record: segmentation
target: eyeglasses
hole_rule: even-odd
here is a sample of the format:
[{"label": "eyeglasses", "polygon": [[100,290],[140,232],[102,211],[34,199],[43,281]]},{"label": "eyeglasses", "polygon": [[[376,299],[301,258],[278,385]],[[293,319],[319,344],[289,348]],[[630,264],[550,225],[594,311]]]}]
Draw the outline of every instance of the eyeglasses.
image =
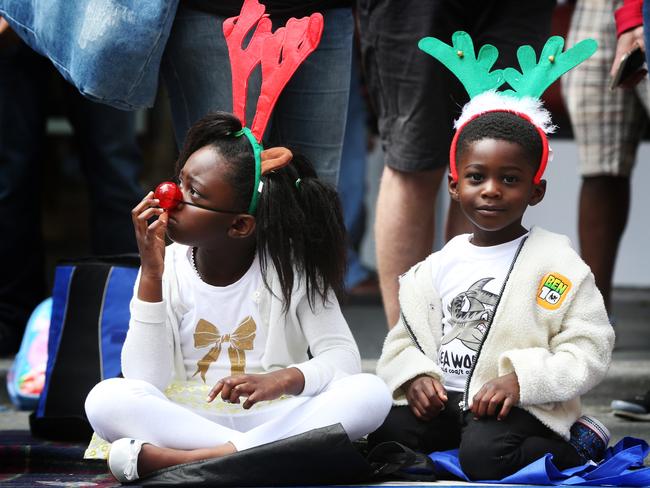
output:
[{"label": "eyeglasses", "polygon": [[209,207],[196,203],[186,201],[182,200],[178,200],[180,201],[177,201],[177,205],[181,203],[183,204],[192,206],[206,210],[221,213],[235,214],[246,213],[245,211],[241,211],[225,210]]},{"label": "eyeglasses", "polygon": [[167,181],[159,184],[154,191],[154,198],[158,199],[161,208],[168,210],[175,209],[180,203],[211,211],[221,213],[235,214],[246,213],[241,211],[226,210],[210,207],[196,203],[183,200],[183,194],[179,187],[176,183]]}]

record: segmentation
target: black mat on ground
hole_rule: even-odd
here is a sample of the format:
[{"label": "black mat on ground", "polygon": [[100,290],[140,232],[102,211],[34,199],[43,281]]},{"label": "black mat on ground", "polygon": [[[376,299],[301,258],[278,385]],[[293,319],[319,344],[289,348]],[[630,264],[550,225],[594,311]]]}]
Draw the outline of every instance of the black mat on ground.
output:
[{"label": "black mat on ground", "polygon": [[341,424],[337,424],[236,453],[226,457],[191,463],[160,470],[137,482],[144,486],[272,486],[346,484],[368,481],[372,478],[373,469],[363,455],[350,442]]},{"label": "black mat on ground", "polygon": [[17,430],[15,431],[0,431],[0,486],[21,487],[48,486],[93,486],[99,488],[114,487],[119,485],[108,471],[105,461],[83,459],[85,444],[77,443],[48,441],[32,437],[28,430]]},{"label": "black mat on ground", "polygon": [[[363,443],[351,444],[341,424],[337,424],[250,449],[222,458],[190,463],[161,470],[137,481],[129,486],[293,486],[344,485],[393,479],[406,479],[395,471],[406,465],[415,466],[419,463],[414,453],[402,446],[396,451],[394,446],[367,454]],[[50,486],[110,488],[120,486],[109,472],[105,460],[83,460],[85,443],[51,441],[35,438],[27,430],[13,431],[0,431],[0,486],[21,487]]]}]

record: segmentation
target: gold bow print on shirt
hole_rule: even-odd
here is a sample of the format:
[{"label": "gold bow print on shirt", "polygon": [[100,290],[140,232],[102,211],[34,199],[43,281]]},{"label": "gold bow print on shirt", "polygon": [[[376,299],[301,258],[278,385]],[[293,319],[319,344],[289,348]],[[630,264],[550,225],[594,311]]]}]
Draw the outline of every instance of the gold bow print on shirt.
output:
[{"label": "gold bow print on shirt", "polygon": [[216,326],[204,319],[200,319],[196,326],[195,331],[193,335],[195,348],[201,348],[209,346],[213,346],[204,357],[197,362],[197,369],[193,376],[199,373],[205,384],[205,376],[211,364],[218,360],[219,355],[221,351],[222,344],[229,343],[228,352],[231,365],[231,375],[243,374],[246,366],[246,355],[245,351],[253,349],[253,344],[256,333],[256,324],[250,315],[245,317],[231,334],[222,335]]}]

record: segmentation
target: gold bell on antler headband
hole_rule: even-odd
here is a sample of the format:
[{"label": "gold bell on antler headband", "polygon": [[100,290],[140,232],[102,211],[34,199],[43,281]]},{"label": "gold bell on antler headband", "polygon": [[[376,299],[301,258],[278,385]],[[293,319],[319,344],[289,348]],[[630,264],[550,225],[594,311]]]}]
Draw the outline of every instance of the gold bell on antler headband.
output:
[{"label": "gold bell on antler headband", "polygon": [[[542,156],[538,170],[534,178],[535,184],[540,182],[551,153],[547,135],[555,130],[550,114],[543,106],[540,98],[543,93],[554,81],[592,55],[597,50],[597,43],[592,39],[585,39],[563,53],[564,39],[558,36],[549,37],[538,60],[532,46],[522,46],[516,51],[521,71],[511,67],[490,71],[498,57],[497,47],[488,44],[483,46],[476,55],[472,39],[466,32],[458,31],[453,34],[451,46],[433,37],[422,38],[418,45],[420,49],[443,63],[462,83],[470,97],[470,101],[465,105],[459,118],[455,123],[456,132],[450,148],[450,175],[455,182],[458,178],[456,167],[456,146],[459,135],[469,122],[489,112],[510,112],[530,122],[538,132],[542,141]],[[497,91],[506,81],[512,89],[502,91]]]}]

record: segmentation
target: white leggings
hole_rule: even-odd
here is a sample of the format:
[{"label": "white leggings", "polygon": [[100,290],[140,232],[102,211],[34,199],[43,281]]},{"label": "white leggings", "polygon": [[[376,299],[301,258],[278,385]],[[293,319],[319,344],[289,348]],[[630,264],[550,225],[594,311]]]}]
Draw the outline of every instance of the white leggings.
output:
[{"label": "white leggings", "polygon": [[292,397],[278,402],[277,407],[265,409],[254,415],[228,415],[209,419],[189,409],[172,402],[159,390],[145,381],[120,378],[107,379],[93,388],[86,399],[85,410],[91,425],[98,435],[109,442],[125,437],[135,438],[162,447],[185,449],[208,448],[231,442],[239,451],[299,434],[313,429],[341,423],[350,439],[355,440],[377,429],[383,422],[391,407],[391,396],[384,382],[376,376],[368,374],[358,374],[340,379],[331,383],[326,390],[313,397]]}]

